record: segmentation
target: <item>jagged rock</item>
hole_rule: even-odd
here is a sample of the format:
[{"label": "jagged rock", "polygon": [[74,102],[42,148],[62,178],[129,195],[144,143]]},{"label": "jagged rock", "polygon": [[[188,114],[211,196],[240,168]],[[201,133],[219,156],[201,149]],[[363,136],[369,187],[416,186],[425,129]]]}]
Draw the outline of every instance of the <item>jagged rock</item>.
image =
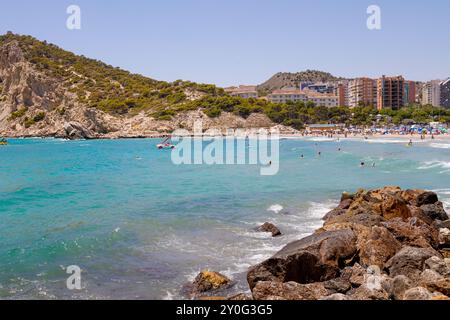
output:
[{"label": "jagged rock", "polygon": [[449,216],[447,214],[445,210],[442,202],[435,202],[437,203],[422,205],[420,208],[426,216],[434,220],[439,220],[444,221],[449,220]]},{"label": "jagged rock", "polygon": [[408,203],[400,195],[401,189],[398,187],[384,187],[386,188],[364,192],[358,192],[355,196],[353,202],[347,212],[348,215],[355,215],[364,214],[379,215],[388,220],[396,217],[405,218],[411,217],[411,213],[408,207]]},{"label": "jagged rock", "polygon": [[416,287],[406,291],[404,294],[403,300],[430,300],[432,299],[432,295],[426,288],[420,287]]},{"label": "jagged rock", "polygon": [[418,281],[419,285],[421,285],[421,286],[429,289],[428,285],[440,280],[443,279],[443,276],[436,272],[430,269],[427,269],[422,272]]},{"label": "jagged rock", "polygon": [[282,234],[281,232],[274,224],[266,222],[256,230],[259,232],[264,232],[271,233],[273,238],[274,237],[281,236]]},{"label": "jagged rock", "polygon": [[443,247],[449,247],[450,245],[450,229],[446,228],[441,228],[439,231],[439,245]]},{"label": "jagged rock", "polygon": [[276,297],[285,300],[318,300],[323,297],[328,295],[331,293],[324,287],[323,283],[301,284],[294,282],[285,282],[287,283],[273,282],[261,281],[256,284],[252,291],[254,300],[268,300],[272,297]]},{"label": "jagged rock", "polygon": [[419,219],[425,223],[431,226],[436,220],[431,219],[431,218],[424,214],[423,210],[418,207],[412,205],[408,205],[409,211],[410,209],[411,215],[414,219],[415,218]]},{"label": "jagged rock", "polygon": [[443,276],[450,276],[450,264],[448,263],[444,260],[434,256],[429,259],[425,261],[425,267],[426,267],[431,270],[434,271]]},{"label": "jagged rock", "polygon": [[419,207],[426,205],[434,204],[439,201],[438,198],[437,194],[433,192],[423,192],[422,194],[418,195],[416,201],[415,205]]},{"label": "jagged rock", "polygon": [[364,213],[356,215],[350,215],[347,213],[339,215],[332,215],[325,221],[324,228],[331,225],[340,224],[347,224],[348,227],[352,225],[360,225],[368,227],[377,226],[381,225],[381,223],[386,220],[379,215],[367,214]]},{"label": "jagged rock", "polygon": [[407,277],[403,275],[399,275],[392,279],[389,286],[388,292],[391,297],[396,300],[403,300],[405,292],[411,288],[412,288],[413,284],[411,280]]},{"label": "jagged rock", "polygon": [[351,299],[356,300],[389,300],[389,295],[385,289],[386,285],[384,284],[389,278],[386,276],[381,274],[381,269],[377,266],[371,266],[367,269],[367,273],[363,277],[363,282],[361,286],[348,292],[347,295],[349,295]]},{"label": "jagged rock", "polygon": [[438,292],[447,296],[450,296],[450,278],[448,277],[446,278],[442,277],[439,279],[437,279],[433,281],[431,279],[427,282],[425,284],[426,288],[432,292]]},{"label": "jagged rock", "polygon": [[356,263],[350,270],[351,270],[351,275],[349,279],[349,280],[352,285],[357,287],[362,285],[363,284],[365,280],[364,277],[366,273],[366,269],[365,269],[360,265]]},{"label": "jagged rock", "polygon": [[404,275],[414,281],[418,278],[424,269],[425,261],[434,256],[440,257],[440,254],[436,251],[430,248],[426,248],[404,247],[393,257],[386,263],[386,268],[389,269],[389,274],[391,277],[395,277],[399,275]]},{"label": "jagged rock", "polygon": [[81,124],[77,122],[70,122],[65,124],[64,125],[64,129],[69,139],[93,139],[95,138],[95,134],[89,129],[88,129]]},{"label": "jagged rock", "polygon": [[224,288],[228,286],[232,283],[230,279],[223,275],[219,273],[205,270],[200,273],[196,278],[193,283],[190,289],[190,293],[193,297],[203,293],[214,291]]},{"label": "jagged rock", "polygon": [[353,200],[355,196],[354,194],[351,194],[347,192],[343,192],[341,196],[341,202],[346,201],[344,200],[349,200],[353,201]]},{"label": "jagged rock", "polygon": [[336,217],[344,215],[346,213],[353,201],[351,198],[344,198],[337,207],[326,214],[322,219],[325,221],[327,221]]},{"label": "jagged rock", "polygon": [[253,300],[252,297],[248,296],[247,294],[241,293],[227,298],[227,300],[234,301],[248,301]]},{"label": "jagged rock", "polygon": [[352,258],[356,253],[356,237],[352,230],[339,230],[319,233],[289,244],[274,256],[266,261],[250,269],[247,276],[247,280],[252,290],[259,281],[266,281],[285,282],[294,281],[300,283],[310,283],[334,279],[338,274],[340,266],[344,266],[346,260]]},{"label": "jagged rock", "polygon": [[431,300],[438,301],[449,301],[450,299],[450,297],[443,295],[436,295],[432,297]]},{"label": "jagged rock", "polygon": [[367,239],[363,239],[361,244],[360,239],[358,239],[358,247],[359,251],[360,263],[366,266],[375,265],[383,267],[388,260],[392,257],[400,250],[401,246],[400,242],[395,239],[392,235],[386,228],[374,226],[367,237]]},{"label": "jagged rock", "polygon": [[383,222],[382,225],[388,229],[395,237],[399,241],[406,245],[420,247],[425,248],[430,247],[437,248],[439,240],[439,235],[438,231],[419,219],[415,218],[411,218],[405,221],[405,220],[398,218]]},{"label": "jagged rock", "polygon": [[350,298],[344,294],[340,293],[336,293],[326,297],[321,298],[320,300],[327,300],[334,301],[332,300],[341,301],[350,300]]},{"label": "jagged rock", "polygon": [[445,228],[450,230],[450,220],[445,220],[447,221],[443,221],[440,228]]},{"label": "jagged rock", "polygon": [[344,294],[349,291],[352,287],[352,285],[348,279],[342,277],[324,282],[324,284],[325,288],[331,292],[341,293]]},{"label": "jagged rock", "polygon": [[335,208],[326,214],[321,220],[328,221],[332,219],[336,219],[334,218],[345,215],[347,211],[347,209],[345,209]]}]

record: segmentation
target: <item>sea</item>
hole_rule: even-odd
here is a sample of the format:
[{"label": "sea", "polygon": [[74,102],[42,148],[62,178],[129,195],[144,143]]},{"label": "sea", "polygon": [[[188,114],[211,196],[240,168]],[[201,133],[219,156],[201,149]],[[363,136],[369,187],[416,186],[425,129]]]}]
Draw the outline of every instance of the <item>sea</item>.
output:
[{"label": "sea", "polygon": [[[172,150],[158,150],[156,145],[162,141],[150,139],[71,141],[56,139],[9,139],[9,145],[0,147],[0,299],[187,299],[182,288],[202,270],[207,269],[220,272],[235,280],[230,293],[249,291],[245,279],[248,268],[267,259],[288,243],[309,235],[322,225],[322,217],[338,203],[342,192],[354,192],[361,188],[375,188],[391,185],[436,191],[448,210],[450,205],[450,139],[415,141],[412,147],[407,146],[408,140],[396,138],[348,139],[311,138],[283,139],[279,142],[280,169],[276,175],[262,177],[259,165],[176,165],[172,160]],[[272,222],[281,229],[283,236],[276,238],[254,230],[265,222]],[[70,286],[75,276],[80,287]],[[71,265],[79,269],[80,273],[72,274]]]}]

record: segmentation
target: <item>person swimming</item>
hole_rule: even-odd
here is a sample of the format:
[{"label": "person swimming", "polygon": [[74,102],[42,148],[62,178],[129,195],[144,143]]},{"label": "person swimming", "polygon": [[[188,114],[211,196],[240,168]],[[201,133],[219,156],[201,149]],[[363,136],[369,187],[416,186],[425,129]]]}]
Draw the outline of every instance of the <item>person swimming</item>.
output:
[{"label": "person swimming", "polygon": [[366,166],[365,165],[365,162],[361,162],[360,165],[362,167]]},{"label": "person swimming", "polygon": [[319,151],[318,154],[318,156],[321,156],[322,154],[323,153]]},{"label": "person swimming", "polygon": [[301,159],[305,158],[304,157],[303,153],[301,156]]},{"label": "person swimming", "polygon": [[412,147],[413,146],[413,142],[412,139],[411,139],[408,144],[409,147]]}]

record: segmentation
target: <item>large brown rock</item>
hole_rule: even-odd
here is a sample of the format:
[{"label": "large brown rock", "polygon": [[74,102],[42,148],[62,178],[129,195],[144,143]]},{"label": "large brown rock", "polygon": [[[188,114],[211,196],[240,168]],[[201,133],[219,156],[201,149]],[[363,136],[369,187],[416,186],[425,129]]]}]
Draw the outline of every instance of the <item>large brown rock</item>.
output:
[{"label": "large brown rock", "polygon": [[389,274],[391,277],[395,277],[399,275],[404,275],[413,280],[417,280],[424,269],[425,262],[430,258],[434,256],[441,257],[439,253],[431,248],[404,247],[393,257],[387,262],[385,267],[389,270]]},{"label": "large brown rock", "polygon": [[282,235],[281,231],[274,225],[274,224],[267,222],[258,228],[257,229],[258,232],[264,232],[271,233],[272,235],[272,237],[277,237]]},{"label": "large brown rock", "polygon": [[432,295],[426,288],[420,287],[416,287],[411,289],[410,289],[405,292],[403,300],[407,300],[411,301],[416,300],[422,300],[420,301],[427,300],[431,300],[433,296]]},{"label": "large brown rock", "polygon": [[403,300],[405,292],[410,289],[413,285],[413,282],[407,277],[403,275],[399,275],[392,279],[392,280],[389,287],[388,292],[391,298],[395,300]]},{"label": "large brown rock", "polygon": [[205,270],[205,271],[200,272],[189,289],[191,296],[197,296],[200,294],[219,290],[229,286],[232,284],[231,280],[225,276],[219,273],[212,271]]},{"label": "large brown rock", "polygon": [[432,219],[433,220],[438,220],[445,221],[449,219],[449,217],[446,212],[445,210],[442,202],[435,202],[437,203],[423,205],[419,208],[423,211],[424,215]]},{"label": "large brown rock", "polygon": [[302,284],[291,282],[282,283],[278,282],[269,282],[263,281],[257,283],[252,291],[254,300],[318,300],[331,294],[324,286],[322,283]]},{"label": "large brown rock", "polygon": [[379,215],[388,220],[396,217],[405,218],[411,217],[411,213],[408,207],[409,203],[401,197],[401,189],[398,187],[384,187],[386,188],[369,191],[361,191],[356,194],[347,212],[348,215],[357,215],[364,214]]},{"label": "large brown rock", "polygon": [[289,244],[279,252],[271,258],[252,268],[248,271],[247,279],[251,289],[255,287],[257,283],[261,281],[278,282],[288,282],[292,281],[303,284],[329,280],[336,278],[340,268],[345,266],[347,260],[352,259],[355,255],[357,251],[356,246],[356,236],[352,230],[340,230],[318,233],[298,241]]},{"label": "large brown rock", "polygon": [[446,276],[450,277],[450,261],[447,262],[446,260],[438,258],[439,257],[431,257],[431,258],[425,261],[425,267],[431,270],[436,272],[442,276]]},{"label": "large brown rock", "polygon": [[436,193],[432,192],[424,192],[417,196],[415,205],[419,207],[426,205],[435,204],[437,201],[438,203],[438,197]]},{"label": "large brown rock", "polygon": [[447,278],[443,278],[435,281],[430,282],[426,284],[426,288],[432,292],[438,292],[443,294],[447,296],[450,296],[450,279],[448,276]]},{"label": "large brown rock", "polygon": [[374,226],[370,231],[366,239],[358,239],[358,245],[360,261],[361,264],[367,266],[376,265],[383,269],[386,262],[392,257],[401,249],[401,245],[386,228],[382,227]]},{"label": "large brown rock", "polygon": [[439,243],[439,234],[438,230],[430,226],[421,220],[416,218],[412,218],[405,220],[397,218],[390,220],[381,224],[385,227],[391,232],[398,241],[405,245],[425,248],[430,247],[437,248]]}]

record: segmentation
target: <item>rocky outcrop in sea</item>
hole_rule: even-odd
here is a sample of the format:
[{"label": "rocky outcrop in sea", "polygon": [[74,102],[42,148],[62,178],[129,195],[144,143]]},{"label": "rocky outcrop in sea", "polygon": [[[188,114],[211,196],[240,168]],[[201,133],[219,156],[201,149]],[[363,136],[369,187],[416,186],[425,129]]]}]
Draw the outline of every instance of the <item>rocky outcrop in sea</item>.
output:
[{"label": "rocky outcrop in sea", "polygon": [[[403,190],[398,187],[386,187],[378,190],[360,190],[354,194],[344,193],[340,204],[324,217],[324,225],[309,237],[290,243],[271,258],[253,267],[248,271],[247,280],[254,300],[450,300],[450,221],[442,203],[435,193],[422,190]],[[241,294],[238,299],[244,297],[251,298]]]}]

